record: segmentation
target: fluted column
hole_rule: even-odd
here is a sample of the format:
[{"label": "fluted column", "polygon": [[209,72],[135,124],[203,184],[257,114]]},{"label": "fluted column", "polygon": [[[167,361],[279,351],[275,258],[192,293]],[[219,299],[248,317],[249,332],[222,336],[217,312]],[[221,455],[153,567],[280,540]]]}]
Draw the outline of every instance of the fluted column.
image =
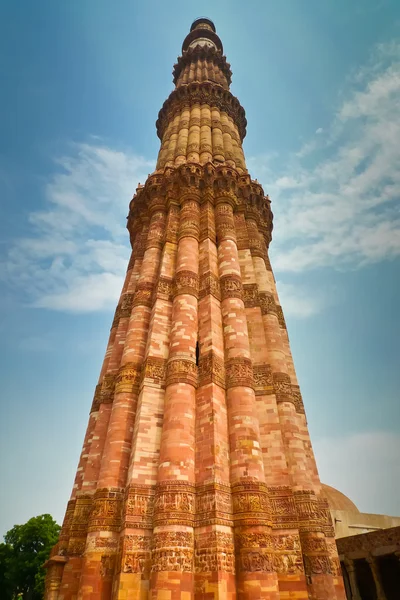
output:
[{"label": "fluted column", "polygon": [[218,262],[215,235],[215,223],[212,190],[208,189],[202,196],[200,231],[199,347],[199,379],[196,397],[196,438],[195,442],[196,478],[196,518],[195,541],[195,600],[203,600],[206,596],[210,600],[232,600],[236,597],[234,544],[229,471],[229,444],[225,387],[224,350],[223,333],[218,272]]},{"label": "fluted column", "polygon": [[122,553],[121,561],[117,568],[114,597],[122,600],[126,600],[126,589],[130,590],[129,600],[139,600],[147,596],[149,592],[151,560],[151,542],[153,527],[153,511],[163,417],[166,380],[166,366],[169,350],[172,308],[173,277],[175,272],[179,207],[171,200],[169,207],[165,230],[160,226],[161,241],[165,239],[149,328],[134,430],[128,475],[126,485],[120,546]]},{"label": "fluted column", "polygon": [[123,493],[125,487],[141,371],[143,360],[154,285],[158,272],[161,250],[153,241],[159,237],[160,225],[164,218],[163,210],[156,210],[151,215],[146,247],[135,293],[119,370],[115,382],[115,392],[93,505],[89,520],[88,533],[80,585],[79,600],[89,600],[95,590],[100,592],[100,596],[105,600],[111,599],[111,593],[120,528]]},{"label": "fluted column", "polygon": [[233,514],[235,530],[235,546],[237,558],[237,592],[239,600],[243,600],[252,597],[274,600],[278,598],[278,584],[273,565],[273,555],[270,507],[265,480],[263,462],[257,416],[256,412],[252,366],[243,297],[243,291],[236,239],[232,205],[236,198],[230,193],[221,193],[218,189],[215,193],[219,274],[221,289],[221,307],[224,331],[226,379],[230,449],[230,472],[233,502]]},{"label": "fluted column", "polygon": [[197,374],[196,353],[198,318],[197,310],[198,292],[199,197],[192,194],[181,195],[181,208],[172,315],[172,323],[166,385],[163,423],[158,472],[158,480],[155,503],[152,561],[152,570],[150,584],[150,599],[161,600],[167,597],[171,600],[181,600],[183,593],[188,600],[193,597],[194,512],[195,458],[194,453]]}]

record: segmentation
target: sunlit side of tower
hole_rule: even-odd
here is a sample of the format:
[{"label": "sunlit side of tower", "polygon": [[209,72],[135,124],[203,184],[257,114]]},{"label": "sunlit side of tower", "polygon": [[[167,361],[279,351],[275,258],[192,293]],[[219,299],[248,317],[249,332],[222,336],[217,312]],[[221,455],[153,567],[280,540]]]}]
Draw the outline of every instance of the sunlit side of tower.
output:
[{"label": "sunlit side of tower", "polygon": [[130,202],[128,223],[132,252],[94,398],[77,473],[59,540],[48,563],[46,600],[269,600],[290,599],[341,600],[345,598],[329,509],[321,489],[283,316],[268,255],[272,226],[270,203],[261,186],[248,175],[242,144],[246,131],[245,112],[230,90],[231,72],[212,21],[202,18],[194,21],[173,71],[175,87],[159,113],[157,131],[161,144],[156,169]]}]

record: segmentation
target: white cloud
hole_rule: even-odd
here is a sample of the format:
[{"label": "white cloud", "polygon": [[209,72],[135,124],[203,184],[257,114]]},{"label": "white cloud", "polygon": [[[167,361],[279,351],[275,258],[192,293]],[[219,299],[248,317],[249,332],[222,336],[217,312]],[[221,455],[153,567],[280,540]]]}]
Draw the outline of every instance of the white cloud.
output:
[{"label": "white cloud", "polygon": [[320,476],[323,482],[336,488],[345,494],[356,504],[360,511],[396,516],[400,516],[400,462],[398,458],[400,454],[400,435],[391,432],[377,431],[354,433],[340,437],[324,438],[314,440],[313,444]]},{"label": "white cloud", "polygon": [[278,281],[276,282],[281,304],[284,308],[285,316],[290,316],[296,318],[306,318],[318,313],[324,308],[326,308],[327,300],[326,296],[321,290],[317,293],[309,291],[303,286]]},{"label": "white cloud", "polygon": [[129,255],[128,234],[124,226],[130,200],[139,181],[143,182],[153,167],[153,163],[131,153],[114,150],[103,145],[97,138],[91,144],[71,144],[69,155],[55,160],[58,169],[44,189],[45,207],[30,213],[29,219],[32,236],[16,240],[9,252],[6,263],[2,268],[2,274],[14,288],[21,293],[28,304],[38,307],[75,312],[95,311],[115,306],[121,289]]},{"label": "white cloud", "polygon": [[[373,61],[354,75],[345,99],[338,108],[329,130],[306,143],[294,156],[269,159],[253,157],[249,162],[249,167],[263,182],[271,197],[276,220],[273,246],[275,270],[279,272],[296,272],[319,267],[356,268],[400,255],[400,143],[400,43],[377,46]],[[322,132],[320,127],[315,133]]]}]

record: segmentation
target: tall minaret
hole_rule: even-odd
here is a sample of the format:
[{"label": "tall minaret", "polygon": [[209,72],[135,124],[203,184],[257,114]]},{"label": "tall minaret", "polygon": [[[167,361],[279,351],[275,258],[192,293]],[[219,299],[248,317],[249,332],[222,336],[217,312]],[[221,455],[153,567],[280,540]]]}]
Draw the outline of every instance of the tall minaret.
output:
[{"label": "tall minaret", "polygon": [[129,207],[128,223],[132,252],[92,406],[75,482],[59,540],[47,565],[46,600],[306,600],[341,600],[345,597],[331,519],[318,475],[283,316],[268,255],[272,229],[270,201],[259,184],[248,174],[241,144],[247,130],[244,110],[230,91],[231,72],[213,22],[202,17],[193,23],[173,72],[175,87],[159,113],[157,131],[161,144],[156,170],[138,190]]}]

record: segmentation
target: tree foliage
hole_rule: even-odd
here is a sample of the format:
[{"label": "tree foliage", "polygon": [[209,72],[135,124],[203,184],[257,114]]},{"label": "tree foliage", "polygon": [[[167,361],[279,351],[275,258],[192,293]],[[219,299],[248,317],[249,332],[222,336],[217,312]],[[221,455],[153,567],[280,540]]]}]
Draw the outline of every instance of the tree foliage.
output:
[{"label": "tree foliage", "polygon": [[5,543],[0,544],[0,587],[2,600],[14,600],[20,596],[24,600],[42,600],[44,593],[44,585],[45,571],[42,564],[49,558],[51,549],[58,539],[60,527],[48,513],[30,519],[24,525],[16,525],[6,533],[4,537]]}]

